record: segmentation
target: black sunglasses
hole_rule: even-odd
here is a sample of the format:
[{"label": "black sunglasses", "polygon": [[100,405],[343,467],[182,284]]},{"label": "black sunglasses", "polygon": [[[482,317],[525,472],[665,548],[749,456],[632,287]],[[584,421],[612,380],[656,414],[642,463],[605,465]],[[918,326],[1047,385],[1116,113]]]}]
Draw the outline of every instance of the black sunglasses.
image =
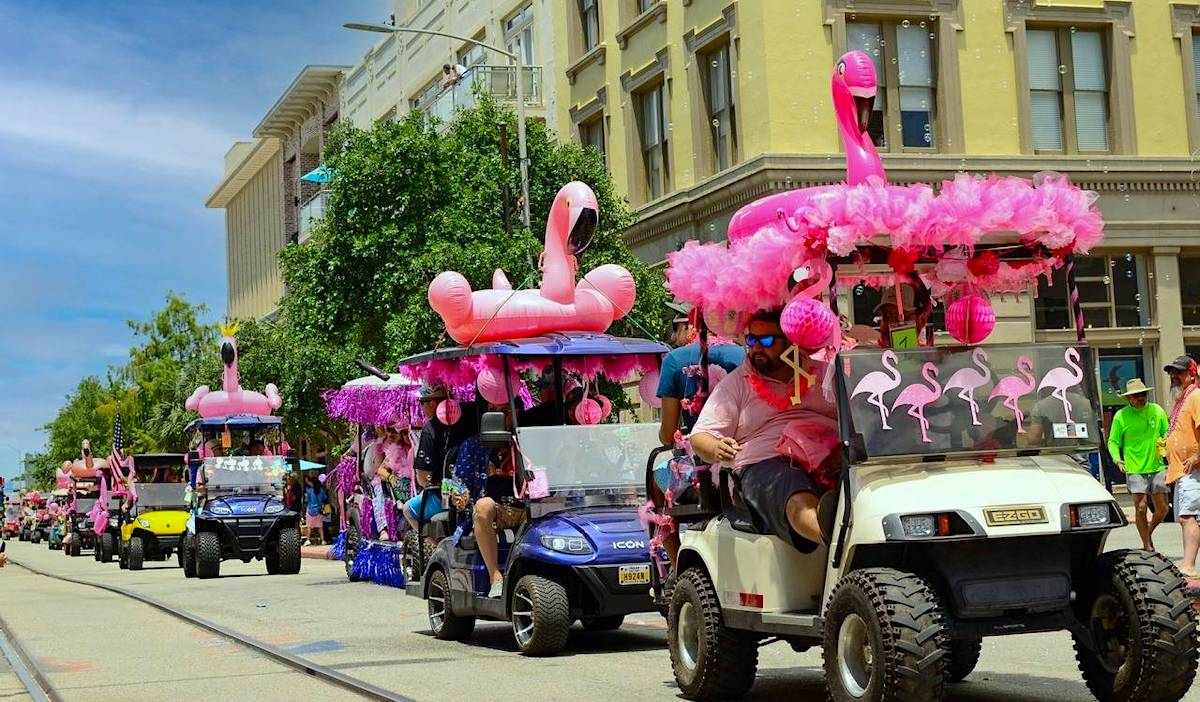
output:
[{"label": "black sunglasses", "polygon": [[753,348],[756,344],[764,348],[769,348],[773,347],[778,336],[774,334],[762,335],[756,335],[748,333],[744,336],[747,348]]}]

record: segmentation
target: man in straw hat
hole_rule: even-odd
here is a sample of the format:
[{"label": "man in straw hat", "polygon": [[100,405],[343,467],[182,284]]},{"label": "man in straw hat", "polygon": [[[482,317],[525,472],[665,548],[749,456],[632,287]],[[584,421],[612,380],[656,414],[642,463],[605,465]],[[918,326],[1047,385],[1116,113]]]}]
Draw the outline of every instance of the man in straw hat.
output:
[{"label": "man in straw hat", "polygon": [[[1126,475],[1128,491],[1134,496],[1137,528],[1145,549],[1154,550],[1152,534],[1165,518],[1168,507],[1168,490],[1164,465],[1160,445],[1168,433],[1168,418],[1164,409],[1148,399],[1150,389],[1140,378],[1128,380],[1123,396],[1128,404],[1114,415],[1109,435],[1108,447],[1113,460]],[[1148,521],[1148,495],[1154,502],[1154,513],[1152,521]]]}]

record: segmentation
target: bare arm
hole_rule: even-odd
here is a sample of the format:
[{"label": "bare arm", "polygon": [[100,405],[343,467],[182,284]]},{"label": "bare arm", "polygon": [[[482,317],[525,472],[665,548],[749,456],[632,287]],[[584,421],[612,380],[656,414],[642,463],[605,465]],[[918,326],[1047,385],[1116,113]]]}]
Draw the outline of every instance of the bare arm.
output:
[{"label": "bare arm", "polygon": [[679,426],[681,411],[681,403],[679,398],[669,397],[661,397],[661,418],[659,432],[660,446],[673,446],[675,433]]},{"label": "bare arm", "polygon": [[718,438],[716,435],[705,432],[691,434],[690,439],[691,445],[696,454],[700,456],[705,462],[711,464],[726,463],[732,460],[741,447],[736,440],[731,437]]}]

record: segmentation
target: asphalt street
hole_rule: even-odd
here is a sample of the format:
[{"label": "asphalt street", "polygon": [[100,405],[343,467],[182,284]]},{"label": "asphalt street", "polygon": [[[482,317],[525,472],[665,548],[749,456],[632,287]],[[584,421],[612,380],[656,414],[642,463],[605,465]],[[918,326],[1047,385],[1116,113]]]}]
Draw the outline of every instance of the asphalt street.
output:
[{"label": "asphalt street", "polygon": [[[188,580],[171,564],[151,563],[141,572],[120,571],[116,564],[98,564],[89,556],[71,559],[44,546],[9,541],[10,567],[0,570],[0,616],[8,625],[7,635],[21,644],[65,700],[193,699],[225,702],[287,698],[304,700],[353,699],[352,693],[305,675],[245,647],[121,595],[36,575],[19,565],[132,590],[346,674],[422,702],[477,700],[484,702],[543,700],[679,700],[665,645],[665,622],[654,613],[630,617],[618,632],[586,633],[576,626],[564,655],[544,660],[517,655],[508,625],[482,622],[468,642],[435,641],[426,628],[425,603],[390,588],[346,581],[340,562],[305,560],[299,576],[269,576],[261,563],[224,562],[220,580]],[[1069,635],[1057,633],[986,639],[980,664],[966,682],[952,686],[948,699],[963,702],[1091,701],[1076,669]],[[796,655],[785,643],[762,648],[758,680],[746,700],[823,700],[819,650]],[[1181,556],[1178,526],[1167,524],[1155,535],[1158,548],[1174,560]],[[24,699],[15,676],[0,658],[0,700]],[[1135,546],[1138,539],[1131,526],[1113,535],[1108,548]],[[1200,692],[1194,687],[1184,699],[1200,702]]]}]

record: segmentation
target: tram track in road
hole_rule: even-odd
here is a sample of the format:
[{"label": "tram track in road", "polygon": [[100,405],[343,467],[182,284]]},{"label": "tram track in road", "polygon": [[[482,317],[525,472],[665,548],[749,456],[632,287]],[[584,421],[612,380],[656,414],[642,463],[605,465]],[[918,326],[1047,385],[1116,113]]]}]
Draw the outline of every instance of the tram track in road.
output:
[{"label": "tram track in road", "polygon": [[[382,688],[329,667],[318,664],[281,648],[244,634],[200,616],[156,599],[122,587],[48,572],[10,558],[9,564],[23,569],[35,575],[71,584],[98,589],[130,599],[153,608],[174,618],[215,634],[233,643],[257,652],[291,669],[356,694],[364,698],[384,702],[417,702],[410,697]],[[38,668],[34,658],[26,654],[17,641],[14,633],[0,617],[0,648],[27,689],[35,702],[60,702],[62,698],[58,696],[49,680]]]}]

